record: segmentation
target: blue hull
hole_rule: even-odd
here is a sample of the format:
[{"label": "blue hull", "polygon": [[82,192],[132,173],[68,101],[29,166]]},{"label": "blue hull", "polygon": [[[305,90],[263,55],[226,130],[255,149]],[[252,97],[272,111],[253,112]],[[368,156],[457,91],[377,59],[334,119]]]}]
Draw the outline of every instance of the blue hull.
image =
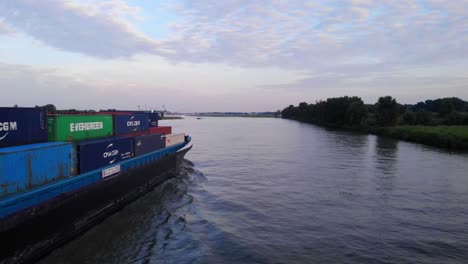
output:
[{"label": "blue hull", "polygon": [[[166,180],[175,176],[183,161],[185,154],[192,148],[191,144],[187,142],[124,161],[109,167],[102,168],[23,193],[0,200],[0,242],[2,246],[0,258],[0,263],[22,263],[34,261],[97,223]],[[119,172],[104,178],[104,172],[115,167],[119,166]]]}]

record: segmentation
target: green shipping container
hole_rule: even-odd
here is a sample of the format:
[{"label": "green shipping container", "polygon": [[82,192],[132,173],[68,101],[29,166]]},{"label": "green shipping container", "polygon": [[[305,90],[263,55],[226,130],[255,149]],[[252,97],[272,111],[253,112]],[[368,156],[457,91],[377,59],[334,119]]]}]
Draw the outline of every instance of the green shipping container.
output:
[{"label": "green shipping container", "polygon": [[49,141],[72,141],[90,139],[104,137],[113,136],[113,119],[112,115],[53,115],[48,117]]}]

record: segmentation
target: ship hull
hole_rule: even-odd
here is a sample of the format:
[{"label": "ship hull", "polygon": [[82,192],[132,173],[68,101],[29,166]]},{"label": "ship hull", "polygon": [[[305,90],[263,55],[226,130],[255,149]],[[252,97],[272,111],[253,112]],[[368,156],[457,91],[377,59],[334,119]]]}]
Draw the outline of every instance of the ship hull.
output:
[{"label": "ship hull", "polygon": [[137,167],[70,193],[64,194],[42,204],[33,210],[28,210],[23,214],[16,215],[4,221],[13,227],[0,232],[1,256],[0,263],[29,263],[39,259],[61,245],[100,222],[129,203],[140,197],[168,179],[176,176],[182,165],[185,154],[191,149],[191,145],[151,163]]}]

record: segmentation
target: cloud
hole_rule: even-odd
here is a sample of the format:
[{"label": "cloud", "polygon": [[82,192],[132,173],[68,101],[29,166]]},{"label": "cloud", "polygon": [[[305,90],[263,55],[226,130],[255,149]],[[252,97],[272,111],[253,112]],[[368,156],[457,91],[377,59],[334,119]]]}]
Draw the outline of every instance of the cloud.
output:
[{"label": "cloud", "polygon": [[[468,42],[466,9],[468,5],[466,1],[454,3],[450,1],[366,1],[362,0],[309,2],[305,1],[256,1],[236,0],[224,1],[202,0],[194,1],[188,0],[182,2],[178,7],[179,13],[184,19],[182,23],[175,26],[176,35],[163,43],[166,49],[172,50],[168,58],[178,61],[204,62],[211,61],[244,66],[259,67],[275,65],[284,68],[308,69],[315,72],[348,61],[352,64],[371,65],[376,61],[399,67],[438,63],[460,59],[468,55]],[[361,62],[356,63],[355,58],[360,58]],[[371,63],[365,62],[367,58]]]},{"label": "cloud", "polygon": [[[47,45],[61,50],[83,54],[111,61],[105,62],[97,60],[95,64],[104,63],[117,64],[121,70],[106,68],[100,72],[89,70],[95,76],[85,82],[75,78],[72,74],[64,75],[49,69],[46,73],[15,66],[19,85],[41,88],[54,96],[51,86],[63,87],[68,84],[97,96],[109,90],[128,92],[131,82],[151,92],[184,86],[206,91],[198,98],[208,98],[220,89],[250,92],[258,86],[264,95],[266,89],[273,93],[285,92],[277,98],[284,98],[287,90],[301,98],[319,99],[346,94],[376,96],[385,93],[407,96],[408,100],[418,101],[422,90],[429,96],[443,93],[441,87],[455,96],[468,96],[463,88],[467,74],[452,74],[450,70],[466,69],[468,52],[468,1],[432,0],[383,1],[361,0],[329,0],[325,1],[279,0],[175,0],[158,6],[159,12],[166,7],[171,21],[167,36],[156,41],[136,30],[132,23],[151,16],[150,11],[121,0],[40,0],[0,0],[0,33],[24,33]],[[277,72],[261,78],[255,75],[260,68],[296,74],[282,80]],[[218,74],[221,67],[229,67],[246,70],[234,77]],[[190,78],[176,70],[182,67],[204,69]],[[139,54],[148,59],[145,70],[130,63],[136,61]],[[144,79],[147,75],[155,78],[143,84],[135,77],[126,83],[122,78],[125,74]],[[0,78],[5,83],[15,86],[11,74]],[[170,70],[153,71],[157,65],[171,65]],[[442,73],[429,70],[434,66],[450,69]],[[421,76],[415,73],[414,69],[432,73]],[[151,83],[161,83],[163,79],[165,87],[153,87]],[[30,74],[29,83],[19,77]],[[215,75],[219,80],[214,84],[209,81]],[[119,65],[116,58],[124,58]],[[152,25],[144,24],[146,31]],[[68,96],[60,90],[57,94]],[[109,76],[107,83],[102,76]],[[176,97],[167,99],[176,102]],[[82,100],[87,101],[84,93]]]},{"label": "cloud", "polygon": [[174,62],[219,63],[238,66],[257,67],[273,66],[289,69],[305,69],[316,71],[345,62],[364,65],[377,61],[398,67],[438,63],[464,58],[468,52],[468,36],[467,1],[418,0],[398,1],[345,0],[313,1],[228,0],[224,1],[206,0],[180,0],[172,2],[172,9],[180,18],[171,25],[169,37],[158,42],[135,30],[128,21],[139,18],[141,9],[120,0],[97,1],[93,0],[45,0],[41,1],[19,0],[14,1],[0,0],[0,17],[10,27],[34,37],[46,44],[59,49],[107,59],[131,56],[144,53],[161,56]]},{"label": "cloud", "polygon": [[14,30],[8,25],[4,23],[0,20],[0,35],[6,34],[10,34],[14,32]]},{"label": "cloud", "polygon": [[62,107],[73,106],[77,101],[86,102],[93,98],[93,90],[89,85],[75,77],[64,74],[59,69],[47,68],[37,68],[32,66],[11,64],[0,63],[0,70],[2,73],[0,76],[0,82],[2,89],[2,94],[0,103],[5,106],[12,106],[16,104],[24,106],[44,105],[49,103],[53,103]]},{"label": "cloud", "polygon": [[36,1],[26,0],[0,0],[0,16],[6,24],[37,39],[50,46],[63,50],[85,54],[96,57],[109,59],[110,58],[127,57],[141,53],[157,53],[157,43],[136,31],[121,18],[128,16],[135,16],[138,10],[129,6],[120,0],[106,1],[84,1],[80,3],[71,1],[49,0]]}]

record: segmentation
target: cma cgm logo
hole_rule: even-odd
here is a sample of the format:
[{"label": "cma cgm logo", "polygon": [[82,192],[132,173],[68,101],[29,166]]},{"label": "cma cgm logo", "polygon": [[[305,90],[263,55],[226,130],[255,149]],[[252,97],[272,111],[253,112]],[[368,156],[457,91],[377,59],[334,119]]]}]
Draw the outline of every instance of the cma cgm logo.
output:
[{"label": "cma cgm logo", "polygon": [[127,127],[132,127],[137,126],[132,130],[136,131],[138,128],[139,125],[140,127],[140,121],[138,120],[134,120],[135,117],[133,115],[128,122],[127,120]]},{"label": "cma cgm logo", "polygon": [[9,133],[9,131],[16,131],[18,130],[17,126],[17,122],[15,121],[13,122],[0,122],[0,132],[7,132],[3,135],[0,135],[0,140],[2,140],[7,137],[7,136]]},{"label": "cma cgm logo", "polygon": [[114,157],[110,162],[109,160],[109,164],[113,164],[116,160],[119,153],[119,151],[117,149],[113,150],[108,150],[114,146],[113,142],[106,147],[106,151],[103,154],[103,158],[110,158]]}]

